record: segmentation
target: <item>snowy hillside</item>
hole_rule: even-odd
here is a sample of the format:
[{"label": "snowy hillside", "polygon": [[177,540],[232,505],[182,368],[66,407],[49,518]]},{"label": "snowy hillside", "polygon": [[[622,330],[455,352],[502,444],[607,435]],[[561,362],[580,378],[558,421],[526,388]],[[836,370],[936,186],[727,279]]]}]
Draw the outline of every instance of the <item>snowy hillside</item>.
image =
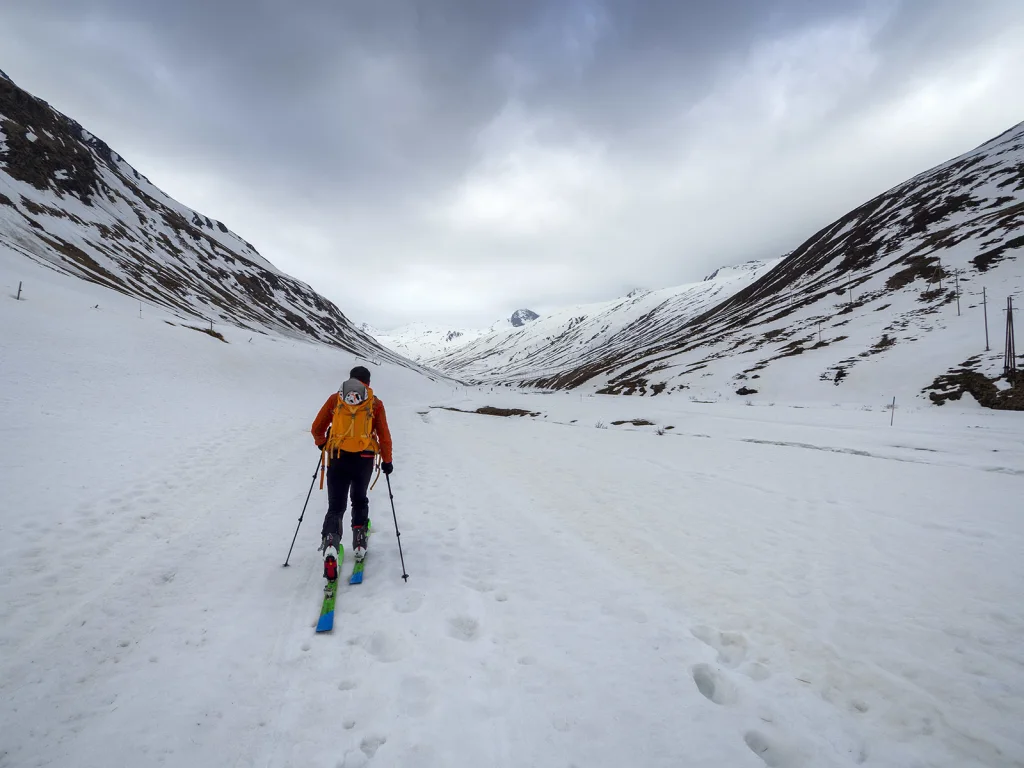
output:
[{"label": "snowy hillside", "polygon": [[503,328],[456,345],[444,353],[422,359],[426,364],[463,380],[488,383],[518,383],[556,375],[592,361],[649,347],[675,335],[680,325],[749,285],[778,262],[754,262],[718,270],[704,281],[655,291],[634,291],[625,297],[610,301],[571,307],[535,320],[520,328]]},{"label": "snowy hillside", "polygon": [[[959,395],[965,389],[990,406],[1024,407],[1024,382],[1002,379],[1006,297],[1016,294],[1018,310],[1024,305],[1024,122],[982,146],[882,194],[820,231],[775,267],[727,299],[666,333],[630,348],[624,344],[561,371],[545,363],[528,382],[545,387],[585,387],[607,393],[644,394],[683,391],[695,397],[754,397],[777,400],[881,398],[885,393],[929,401]],[[480,376],[488,361],[482,357],[477,365],[468,359],[463,367]],[[985,352],[984,288],[986,296],[991,351]]]},{"label": "snowy hillside", "polygon": [[337,308],[306,285],[278,271],[249,244],[221,224],[170,199],[97,137],[4,77],[0,79],[0,242],[33,260],[192,317],[233,324],[259,332],[270,330],[334,344],[353,352],[398,360],[366,335],[356,329]]},{"label": "snowy hillside", "polygon": [[[1017,768],[1024,763],[1024,637],[1021,414],[994,414],[960,400],[940,409],[925,405],[886,409],[691,403],[686,397],[621,398],[454,388],[393,364],[372,365],[335,347],[227,326],[223,342],[181,324],[176,313],[157,309],[138,317],[136,300],[44,267],[0,247],[0,766],[157,768],[289,766],[459,768],[514,766],[805,768]],[[314,634],[323,583],[317,545],[327,497],[315,487],[317,454],[308,430],[317,409],[357,360],[370,365],[394,435],[395,469],[391,482],[408,579],[405,583],[384,479],[369,494],[373,524],[364,584],[341,586],[333,633]],[[489,404],[488,414],[515,408],[537,415],[503,418],[474,412]],[[27,300],[14,300],[18,278],[34,287]],[[289,569],[280,567],[295,536]]]}]

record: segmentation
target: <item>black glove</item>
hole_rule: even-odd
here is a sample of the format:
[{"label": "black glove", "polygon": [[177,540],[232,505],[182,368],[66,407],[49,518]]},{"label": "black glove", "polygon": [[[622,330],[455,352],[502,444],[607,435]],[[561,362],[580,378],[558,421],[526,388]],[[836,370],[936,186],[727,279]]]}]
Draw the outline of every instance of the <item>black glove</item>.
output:
[{"label": "black glove", "polygon": [[326,445],[326,440],[324,443],[317,445],[318,451],[323,451]]},{"label": "black glove", "polygon": [[381,469],[385,475],[390,475],[393,471],[393,462],[383,462],[381,465]]}]

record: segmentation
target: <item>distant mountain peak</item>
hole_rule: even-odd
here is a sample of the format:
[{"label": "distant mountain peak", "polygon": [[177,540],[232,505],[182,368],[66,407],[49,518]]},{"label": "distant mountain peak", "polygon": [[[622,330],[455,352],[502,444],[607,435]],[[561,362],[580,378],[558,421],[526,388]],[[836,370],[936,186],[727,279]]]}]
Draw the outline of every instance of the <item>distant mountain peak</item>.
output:
[{"label": "distant mountain peak", "polygon": [[512,315],[510,319],[511,324],[515,327],[521,327],[539,318],[538,314],[529,309],[517,309]]}]

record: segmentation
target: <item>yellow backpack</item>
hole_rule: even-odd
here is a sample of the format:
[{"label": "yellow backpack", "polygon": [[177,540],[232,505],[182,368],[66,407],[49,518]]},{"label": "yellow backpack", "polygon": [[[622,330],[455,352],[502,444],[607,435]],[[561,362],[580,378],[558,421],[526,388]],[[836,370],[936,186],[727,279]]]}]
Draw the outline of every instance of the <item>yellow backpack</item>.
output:
[{"label": "yellow backpack", "polygon": [[363,402],[355,405],[346,403],[340,393],[334,412],[329,436],[326,448],[329,457],[332,452],[339,451],[357,453],[370,452],[379,453],[379,446],[373,435],[373,413],[375,398],[371,388],[366,385],[367,397]]}]

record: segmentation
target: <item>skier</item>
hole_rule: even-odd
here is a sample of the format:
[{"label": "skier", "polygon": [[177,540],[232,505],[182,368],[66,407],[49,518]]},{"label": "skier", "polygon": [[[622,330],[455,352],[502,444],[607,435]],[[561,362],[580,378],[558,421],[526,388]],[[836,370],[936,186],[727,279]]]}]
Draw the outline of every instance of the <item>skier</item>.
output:
[{"label": "skier", "polygon": [[356,366],[350,372],[350,378],[344,382],[338,392],[331,394],[318,413],[310,431],[318,448],[325,456],[329,507],[323,523],[321,549],[324,553],[324,575],[330,581],[337,579],[337,556],[342,539],[344,514],[349,494],[352,502],[352,541],[355,560],[360,563],[366,555],[369,505],[367,493],[377,454],[382,458],[381,470],[388,476],[393,472],[392,441],[383,404],[370,387],[370,371],[362,366]]}]

